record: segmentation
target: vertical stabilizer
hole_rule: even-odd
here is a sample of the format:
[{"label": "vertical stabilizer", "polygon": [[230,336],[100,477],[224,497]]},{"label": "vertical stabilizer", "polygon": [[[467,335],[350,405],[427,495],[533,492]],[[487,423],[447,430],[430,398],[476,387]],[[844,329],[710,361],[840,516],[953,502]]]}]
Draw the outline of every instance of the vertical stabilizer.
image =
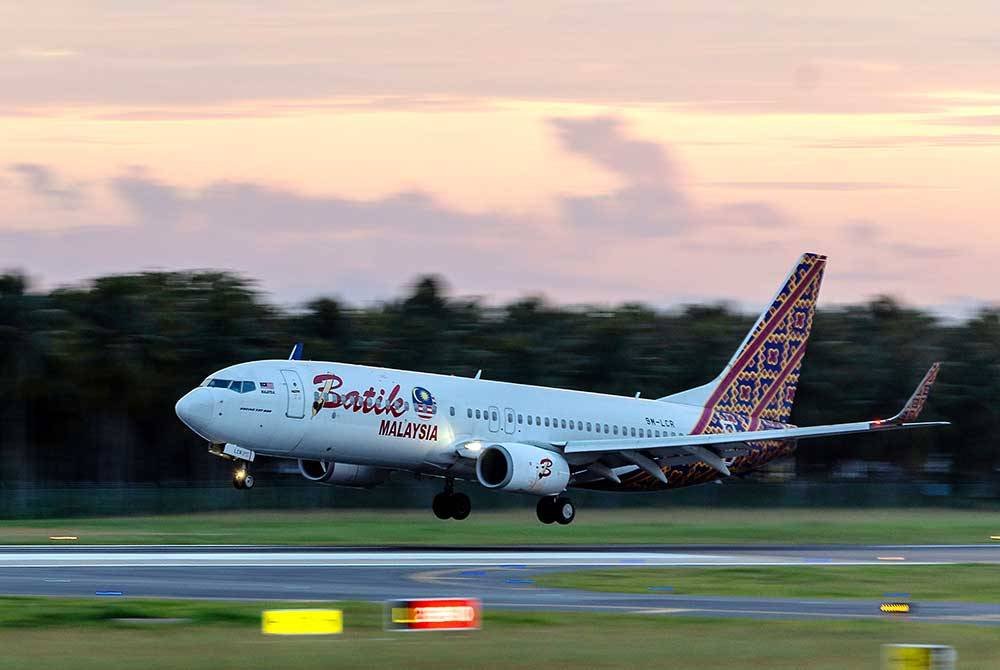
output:
[{"label": "vertical stabilizer", "polygon": [[811,328],[826,261],[826,256],[808,253],[801,256],[769,305],[758,319],[735,354],[719,376],[709,384],[665,397],[659,400],[703,407],[704,410],[692,433],[719,432],[732,420],[725,414],[741,415],[752,419],[788,423],[802,362]]}]

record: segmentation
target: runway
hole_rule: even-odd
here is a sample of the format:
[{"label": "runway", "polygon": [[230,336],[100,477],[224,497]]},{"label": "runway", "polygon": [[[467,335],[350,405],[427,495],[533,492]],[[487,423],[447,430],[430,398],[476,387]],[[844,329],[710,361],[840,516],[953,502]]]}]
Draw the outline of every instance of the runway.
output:
[{"label": "runway", "polygon": [[[870,600],[810,600],[672,595],[668,590],[653,590],[648,594],[601,593],[536,587],[531,577],[538,573],[599,567],[813,565],[819,579],[824,565],[884,565],[887,571],[901,564],[945,565],[961,563],[1000,564],[999,545],[856,546],[675,546],[447,548],[432,549],[356,547],[330,548],[214,546],[0,546],[0,594],[94,597],[97,592],[120,592],[125,596],[273,600],[383,600],[402,597],[469,596],[480,597],[487,608],[532,610],[599,611],[663,615],[747,617],[767,619],[881,619],[879,593]],[[1000,625],[1000,604],[919,602],[909,620]],[[666,585],[650,585],[651,589],[666,589]]]}]

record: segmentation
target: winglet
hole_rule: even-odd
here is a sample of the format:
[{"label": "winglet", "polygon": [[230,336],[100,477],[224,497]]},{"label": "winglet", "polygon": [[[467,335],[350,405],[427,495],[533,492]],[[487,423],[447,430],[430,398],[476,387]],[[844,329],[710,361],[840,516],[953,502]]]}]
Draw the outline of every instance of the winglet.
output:
[{"label": "winglet", "polygon": [[940,367],[940,362],[935,362],[929,369],[920,383],[916,388],[914,392],[901,411],[893,417],[877,423],[890,424],[901,424],[915,421],[919,416],[922,411],[928,397],[930,391],[937,377]]},{"label": "winglet", "polygon": [[303,343],[299,342],[293,346],[293,348],[290,353],[288,360],[301,360],[302,358],[304,348]]}]

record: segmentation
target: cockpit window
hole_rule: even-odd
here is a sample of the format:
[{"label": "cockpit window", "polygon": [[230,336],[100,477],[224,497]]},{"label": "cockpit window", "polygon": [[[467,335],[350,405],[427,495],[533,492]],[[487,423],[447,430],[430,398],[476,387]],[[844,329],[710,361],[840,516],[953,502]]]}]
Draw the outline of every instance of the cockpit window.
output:
[{"label": "cockpit window", "polygon": [[240,393],[248,393],[256,390],[256,384],[252,381],[247,381],[220,379],[211,379],[206,386],[218,388],[225,388]]}]

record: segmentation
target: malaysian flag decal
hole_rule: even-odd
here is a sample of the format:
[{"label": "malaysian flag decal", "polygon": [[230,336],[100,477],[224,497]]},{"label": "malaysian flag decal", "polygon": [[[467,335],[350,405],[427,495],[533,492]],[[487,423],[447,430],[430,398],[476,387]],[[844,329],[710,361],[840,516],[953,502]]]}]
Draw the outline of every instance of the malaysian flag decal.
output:
[{"label": "malaysian flag decal", "polygon": [[422,387],[414,387],[412,394],[414,409],[419,418],[427,420],[432,418],[436,412],[437,406],[433,396],[428,390]]}]

